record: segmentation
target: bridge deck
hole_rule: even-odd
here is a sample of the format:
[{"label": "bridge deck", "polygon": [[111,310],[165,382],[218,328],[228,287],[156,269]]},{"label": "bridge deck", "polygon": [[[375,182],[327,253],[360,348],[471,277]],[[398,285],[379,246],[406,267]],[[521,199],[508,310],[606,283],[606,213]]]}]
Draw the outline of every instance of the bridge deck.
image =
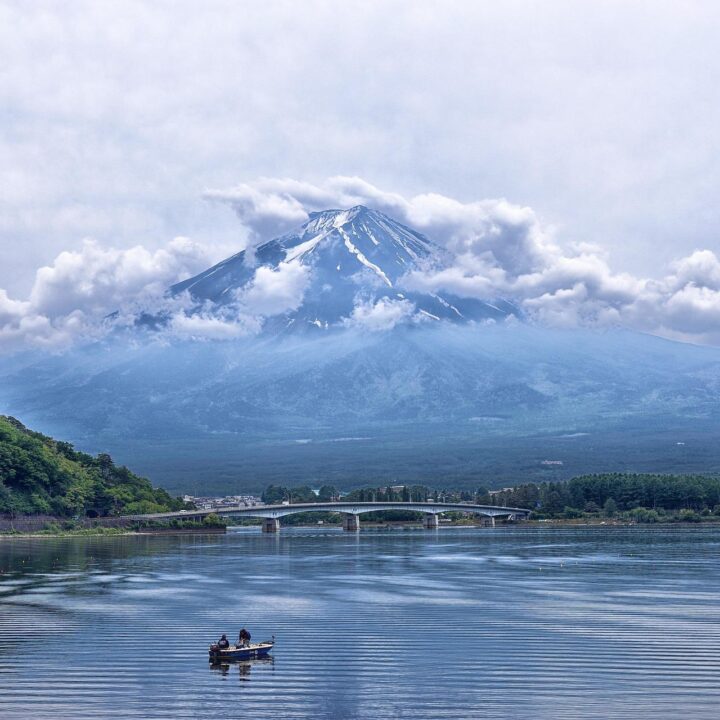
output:
[{"label": "bridge deck", "polygon": [[515,516],[527,519],[531,513],[529,509],[509,507],[456,503],[416,502],[341,502],[285,504],[277,505],[235,506],[220,508],[126,516],[136,520],[166,520],[179,518],[200,519],[210,514],[228,517],[249,517],[273,519],[304,512],[335,512],[353,515],[358,515],[370,512],[388,510],[407,510],[426,514],[435,515],[445,512],[461,512],[486,516],[491,518]]}]

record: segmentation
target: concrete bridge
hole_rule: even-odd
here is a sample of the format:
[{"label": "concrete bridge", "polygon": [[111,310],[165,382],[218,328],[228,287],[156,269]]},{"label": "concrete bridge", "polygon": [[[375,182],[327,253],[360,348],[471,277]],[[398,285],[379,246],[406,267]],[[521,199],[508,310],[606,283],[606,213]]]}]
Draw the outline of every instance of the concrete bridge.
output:
[{"label": "concrete bridge", "polygon": [[279,531],[281,518],[293,514],[312,512],[334,512],[343,514],[343,529],[350,531],[359,531],[359,516],[365,513],[388,510],[406,510],[423,513],[423,523],[425,528],[430,529],[437,528],[439,524],[438,516],[445,512],[461,512],[483,516],[494,527],[496,517],[511,520],[527,520],[530,514],[528,509],[459,503],[413,502],[337,502],[304,503],[275,505],[240,506],[128,516],[132,520],[202,519],[210,514],[226,517],[242,518],[246,517],[263,519],[262,531],[272,533]]}]

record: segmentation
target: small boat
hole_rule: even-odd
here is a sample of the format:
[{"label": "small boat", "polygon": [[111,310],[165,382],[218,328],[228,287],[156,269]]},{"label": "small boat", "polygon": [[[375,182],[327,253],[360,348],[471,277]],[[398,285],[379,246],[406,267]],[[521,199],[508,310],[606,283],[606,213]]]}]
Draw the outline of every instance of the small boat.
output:
[{"label": "small boat", "polygon": [[209,661],[212,663],[217,663],[265,657],[274,646],[275,642],[274,635],[271,640],[265,641],[258,643],[252,643],[246,646],[232,645],[225,649],[219,648],[217,643],[214,643],[209,646]]}]

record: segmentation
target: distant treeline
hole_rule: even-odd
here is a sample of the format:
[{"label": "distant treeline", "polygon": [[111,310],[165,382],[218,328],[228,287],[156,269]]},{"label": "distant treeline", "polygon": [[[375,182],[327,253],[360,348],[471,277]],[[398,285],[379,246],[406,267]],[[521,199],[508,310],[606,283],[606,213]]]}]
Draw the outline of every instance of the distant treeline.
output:
[{"label": "distant treeline", "polygon": [[639,520],[652,522],[663,515],[684,513],[684,519],[692,519],[691,513],[701,515],[720,514],[720,476],[609,473],[580,476],[565,482],[535,484],[529,483],[495,494],[493,498],[494,504],[519,506],[535,509],[538,516],[552,517],[572,517],[584,514],[602,514],[610,518],[619,513],[631,513]]},{"label": "distant treeline", "polygon": [[[720,476],[609,473],[580,476],[564,482],[527,483],[510,489],[491,492],[481,486],[474,491],[435,489],[420,485],[362,488],[343,495],[341,499],[358,502],[409,501],[423,502],[430,501],[453,503],[466,502],[532,509],[534,518],[543,519],[593,517],[623,517],[640,522],[653,522],[676,519],[692,521],[711,516],[720,516]],[[271,485],[263,494],[263,501],[270,503],[289,501],[293,503],[327,501],[341,497],[333,486],[325,486],[317,493],[307,486],[292,488]]]},{"label": "distant treeline", "polygon": [[262,501],[268,504],[278,504],[286,501],[294,504],[299,503],[329,502],[335,500],[342,500],[362,502],[379,501],[425,501],[429,499],[437,500],[442,496],[461,497],[468,500],[473,499],[473,494],[465,491],[434,491],[427,487],[419,485],[405,486],[395,486],[357,489],[351,492],[342,494],[332,485],[323,485],[317,492],[308,486],[288,487],[284,486],[270,485],[262,492]]},{"label": "distant treeline", "polygon": [[109,455],[101,454],[96,457],[75,450],[71,444],[54,439],[28,429],[19,421],[11,417],[0,416],[0,514],[9,515],[45,514],[60,517],[103,517],[112,515],[159,512],[181,509],[185,506],[181,499],[171,497],[165,490],[153,487],[147,479],[137,476],[125,467],[115,465]]}]

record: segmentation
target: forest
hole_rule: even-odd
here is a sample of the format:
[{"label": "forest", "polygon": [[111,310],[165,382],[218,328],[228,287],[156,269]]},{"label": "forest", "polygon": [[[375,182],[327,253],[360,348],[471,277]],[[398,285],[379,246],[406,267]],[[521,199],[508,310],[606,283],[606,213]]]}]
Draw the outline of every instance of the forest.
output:
[{"label": "forest", "polygon": [[45,514],[60,517],[101,517],[126,514],[161,512],[185,508],[181,499],[171,497],[165,490],[153,487],[147,479],[137,476],[124,466],[117,466],[108,454],[100,454],[95,457],[75,450],[71,444],[54,439],[29,429],[13,417],[0,416],[0,514],[9,515]]}]

